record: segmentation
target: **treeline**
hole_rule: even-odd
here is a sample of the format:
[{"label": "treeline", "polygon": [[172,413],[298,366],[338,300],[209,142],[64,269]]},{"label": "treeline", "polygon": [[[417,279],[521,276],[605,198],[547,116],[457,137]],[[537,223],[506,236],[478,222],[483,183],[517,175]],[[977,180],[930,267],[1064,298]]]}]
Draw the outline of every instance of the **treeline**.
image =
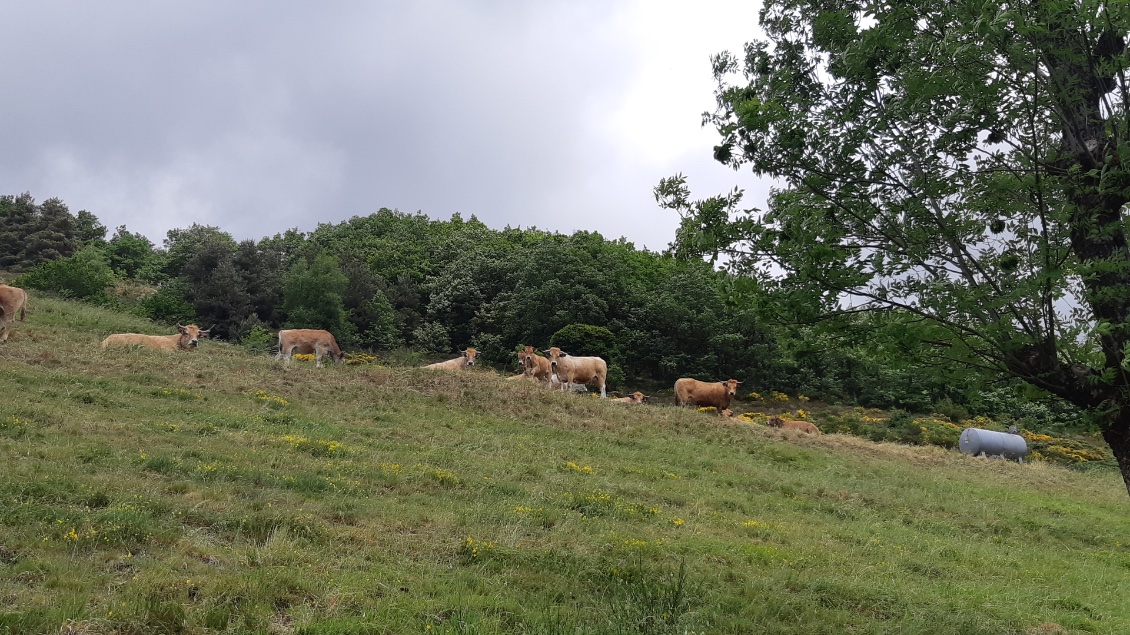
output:
[{"label": "treeline", "polygon": [[161,247],[121,225],[112,234],[89,212],[70,213],[64,202],[53,198],[38,204],[28,194],[0,196],[0,269],[19,274],[18,284],[93,302],[115,303],[159,322],[210,325],[214,336],[234,342],[266,345],[277,328],[323,328],[332,331],[347,350],[379,352],[408,349],[440,355],[474,345],[498,369],[513,369],[516,346],[558,344],[577,354],[598,354],[610,360],[610,386],[642,382],[666,384],[683,375],[710,380],[738,377],[750,391],[779,392],[871,406],[931,410],[939,404],[976,407],[986,392],[969,393],[969,386],[984,379],[961,374],[929,372],[909,362],[905,351],[885,350],[865,340],[869,325],[856,323],[847,337],[814,327],[788,327],[766,320],[774,301],[752,280],[717,271],[708,263],[635,248],[631,243],[581,231],[568,236],[531,228],[492,230],[474,218],[441,220],[386,209],[337,224],[324,224],[308,233],[291,230],[258,240],[237,240],[217,227],[195,225],[169,230]]}]

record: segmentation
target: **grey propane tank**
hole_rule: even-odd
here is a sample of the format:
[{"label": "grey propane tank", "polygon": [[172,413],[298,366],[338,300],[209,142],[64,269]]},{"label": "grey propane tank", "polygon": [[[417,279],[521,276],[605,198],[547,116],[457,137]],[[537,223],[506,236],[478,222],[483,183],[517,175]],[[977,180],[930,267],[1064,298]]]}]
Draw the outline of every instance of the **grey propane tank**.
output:
[{"label": "grey propane tank", "polygon": [[1020,435],[975,428],[967,428],[962,433],[959,440],[959,448],[961,452],[975,456],[981,455],[992,456],[999,456],[1010,459],[1015,459],[1022,462],[1028,451],[1025,439]]}]

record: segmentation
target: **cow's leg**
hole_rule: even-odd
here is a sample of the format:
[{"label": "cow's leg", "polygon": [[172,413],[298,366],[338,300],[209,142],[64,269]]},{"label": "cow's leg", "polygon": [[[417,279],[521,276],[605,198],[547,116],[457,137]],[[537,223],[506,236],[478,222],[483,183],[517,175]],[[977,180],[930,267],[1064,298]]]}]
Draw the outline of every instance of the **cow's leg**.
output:
[{"label": "cow's leg", "polygon": [[325,348],[319,345],[315,347],[316,367],[321,369],[323,366],[323,358],[326,353]]},{"label": "cow's leg", "polygon": [[606,385],[603,381],[600,386],[600,394],[601,398],[606,398]]}]

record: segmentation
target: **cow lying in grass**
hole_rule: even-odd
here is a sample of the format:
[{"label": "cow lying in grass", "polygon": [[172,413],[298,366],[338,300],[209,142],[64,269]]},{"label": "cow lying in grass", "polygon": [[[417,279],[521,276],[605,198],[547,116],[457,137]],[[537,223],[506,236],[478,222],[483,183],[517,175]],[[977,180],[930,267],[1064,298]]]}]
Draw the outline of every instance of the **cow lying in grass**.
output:
[{"label": "cow lying in grass", "polygon": [[647,401],[651,398],[639,391],[637,391],[627,396],[623,397],[610,399],[610,401],[614,403],[631,404],[639,404]]},{"label": "cow lying in grass", "polygon": [[193,350],[197,348],[200,338],[209,336],[211,329],[201,330],[195,323],[185,326],[177,325],[178,333],[174,334],[161,336],[131,333],[113,334],[105,338],[101,344],[101,348],[138,346],[155,350],[177,351],[182,350]]},{"label": "cow lying in grass", "polygon": [[428,369],[451,370],[462,370],[474,365],[479,353],[473,348],[468,348],[461,352],[460,357],[427,365],[422,368]]},{"label": "cow lying in grass", "polygon": [[769,418],[766,422],[768,426],[784,429],[798,430],[805,433],[810,434],[819,435],[820,431],[815,425],[807,421],[785,420],[778,416],[774,416]]},{"label": "cow lying in grass", "polygon": [[715,408],[721,417],[723,411],[729,408],[731,398],[735,396],[738,387],[742,382],[732,379],[716,382],[705,382],[689,378],[680,378],[675,383],[674,387],[676,398],[676,404],[680,406],[689,405]]}]

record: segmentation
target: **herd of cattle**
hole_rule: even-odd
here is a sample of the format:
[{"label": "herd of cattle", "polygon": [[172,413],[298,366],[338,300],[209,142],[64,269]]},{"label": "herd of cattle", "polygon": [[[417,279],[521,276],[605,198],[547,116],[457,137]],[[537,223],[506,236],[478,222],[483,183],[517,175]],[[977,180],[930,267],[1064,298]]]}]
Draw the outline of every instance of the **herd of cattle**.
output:
[{"label": "herd of cattle", "polygon": [[[555,346],[543,351],[526,344],[517,353],[517,360],[522,372],[507,379],[540,382],[563,391],[586,390],[589,385],[599,388],[601,397],[606,399],[607,362],[599,357],[570,355]],[[336,363],[342,363],[345,356],[331,332],[315,329],[285,329],[278,332],[278,352],[274,358],[288,365],[295,354],[314,354],[317,367],[322,367],[324,358],[328,357]],[[713,407],[720,416],[734,416],[728,407],[742,382],[732,379],[716,382],[705,382],[690,378],[679,378],[674,385],[676,404],[680,406]],[[208,337],[212,328],[203,331],[195,324],[177,325],[178,333],[162,336],[131,333],[111,334],[100,343],[102,348],[135,346],[168,351],[195,350],[201,338]],[[18,314],[20,321],[24,321],[28,295],[20,288],[0,284],[0,341],[6,341]],[[468,347],[456,358],[428,365],[423,368],[450,371],[458,371],[475,366],[479,351]],[[772,417],[766,422],[772,426],[819,435],[819,430],[810,422],[785,420],[779,417]],[[649,400],[648,396],[638,391],[625,397],[613,398],[613,403],[640,404]]]}]

